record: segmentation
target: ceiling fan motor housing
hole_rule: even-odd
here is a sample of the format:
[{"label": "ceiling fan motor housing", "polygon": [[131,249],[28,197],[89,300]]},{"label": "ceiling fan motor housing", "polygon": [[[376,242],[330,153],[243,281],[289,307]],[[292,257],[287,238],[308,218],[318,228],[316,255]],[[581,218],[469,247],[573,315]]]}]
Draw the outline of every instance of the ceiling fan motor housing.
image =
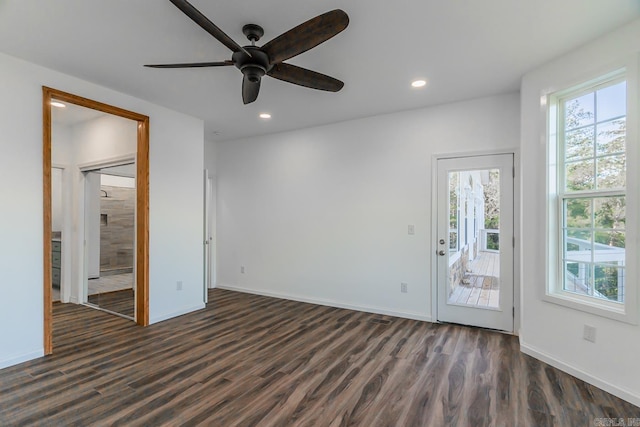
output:
[{"label": "ceiling fan motor housing", "polygon": [[234,52],[232,56],[232,60],[234,64],[251,82],[256,83],[260,81],[261,77],[265,75],[272,67],[270,63],[268,55],[257,47],[253,46],[245,46],[244,48],[252,55],[250,56],[241,51]]}]

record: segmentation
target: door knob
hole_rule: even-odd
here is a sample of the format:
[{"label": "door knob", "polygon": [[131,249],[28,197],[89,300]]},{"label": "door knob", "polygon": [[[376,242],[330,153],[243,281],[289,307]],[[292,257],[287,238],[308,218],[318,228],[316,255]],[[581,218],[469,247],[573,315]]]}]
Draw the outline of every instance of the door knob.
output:
[{"label": "door knob", "polygon": [[443,256],[447,255],[445,254],[447,253],[443,250],[440,250],[438,253],[438,255]]}]

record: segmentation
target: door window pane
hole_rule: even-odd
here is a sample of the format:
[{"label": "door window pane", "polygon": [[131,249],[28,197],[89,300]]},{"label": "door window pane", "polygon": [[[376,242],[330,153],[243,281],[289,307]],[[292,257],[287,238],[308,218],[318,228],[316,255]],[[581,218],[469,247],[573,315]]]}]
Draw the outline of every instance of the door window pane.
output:
[{"label": "door window pane", "polygon": [[500,300],[500,170],[486,170],[462,171],[449,174],[449,198],[450,216],[449,220],[450,246],[457,244],[456,256],[450,258],[448,304],[472,306],[477,308],[498,309]]}]

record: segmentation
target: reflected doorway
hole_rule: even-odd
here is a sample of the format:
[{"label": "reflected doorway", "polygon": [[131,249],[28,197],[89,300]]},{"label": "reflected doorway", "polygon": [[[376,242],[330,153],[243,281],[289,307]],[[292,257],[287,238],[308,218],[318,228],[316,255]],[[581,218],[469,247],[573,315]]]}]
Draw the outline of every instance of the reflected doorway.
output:
[{"label": "reflected doorway", "polygon": [[133,320],[135,299],[134,273],[135,259],[135,203],[136,199],[135,162],[85,172],[85,223],[87,279],[85,285],[86,304]]}]

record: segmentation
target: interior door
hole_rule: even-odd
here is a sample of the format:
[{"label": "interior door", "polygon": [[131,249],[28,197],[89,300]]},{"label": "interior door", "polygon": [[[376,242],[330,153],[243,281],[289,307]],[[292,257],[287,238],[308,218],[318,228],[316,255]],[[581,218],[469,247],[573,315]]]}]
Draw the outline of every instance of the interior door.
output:
[{"label": "interior door", "polygon": [[514,285],[513,261],[514,251],[514,229],[513,207],[514,173],[512,154],[503,154],[441,159],[437,160],[437,240],[435,244],[437,264],[437,321],[470,325],[513,332]]},{"label": "interior door", "polygon": [[214,264],[214,246],[213,231],[215,227],[214,217],[215,207],[215,185],[213,177],[209,175],[208,170],[204,170],[204,187],[205,191],[204,198],[204,241],[203,239],[204,247],[204,302],[208,303],[208,289],[213,287],[213,279],[215,275]]}]

